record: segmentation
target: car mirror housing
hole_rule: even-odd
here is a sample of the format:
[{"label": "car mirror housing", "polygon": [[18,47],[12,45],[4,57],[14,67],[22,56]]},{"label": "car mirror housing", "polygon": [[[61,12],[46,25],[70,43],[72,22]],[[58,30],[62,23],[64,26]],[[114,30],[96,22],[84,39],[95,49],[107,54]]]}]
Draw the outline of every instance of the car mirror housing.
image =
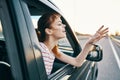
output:
[{"label": "car mirror housing", "polygon": [[103,56],[103,51],[101,47],[101,46],[94,44],[92,50],[90,50],[88,55],[87,55],[86,59],[90,61],[94,61],[97,62],[102,60]]}]

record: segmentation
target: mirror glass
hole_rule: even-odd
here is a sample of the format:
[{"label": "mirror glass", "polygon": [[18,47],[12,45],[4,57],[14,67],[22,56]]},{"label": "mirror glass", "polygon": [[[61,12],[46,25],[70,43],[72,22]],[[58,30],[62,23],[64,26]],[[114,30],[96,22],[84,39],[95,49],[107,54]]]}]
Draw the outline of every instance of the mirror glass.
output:
[{"label": "mirror glass", "polygon": [[95,62],[100,61],[101,61],[103,57],[103,53],[102,49],[99,45],[95,45],[94,43],[92,50],[91,49],[89,53],[86,58],[86,59],[90,61],[97,61]]}]

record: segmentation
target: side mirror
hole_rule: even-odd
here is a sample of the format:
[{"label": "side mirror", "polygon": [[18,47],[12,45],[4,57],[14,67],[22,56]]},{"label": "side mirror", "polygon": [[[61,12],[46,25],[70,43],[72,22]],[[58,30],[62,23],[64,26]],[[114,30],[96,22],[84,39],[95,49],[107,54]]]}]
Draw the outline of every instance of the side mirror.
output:
[{"label": "side mirror", "polygon": [[103,57],[103,53],[102,48],[98,45],[94,44],[93,48],[89,53],[86,58],[87,60],[92,61],[97,61],[95,62],[101,61]]}]

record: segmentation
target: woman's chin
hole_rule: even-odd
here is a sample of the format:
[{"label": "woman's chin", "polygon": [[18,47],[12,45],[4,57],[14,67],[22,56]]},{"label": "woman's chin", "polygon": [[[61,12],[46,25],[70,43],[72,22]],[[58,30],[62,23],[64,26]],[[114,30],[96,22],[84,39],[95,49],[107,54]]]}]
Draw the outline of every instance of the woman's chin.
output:
[{"label": "woman's chin", "polygon": [[62,35],[60,39],[65,38],[66,38],[66,35],[63,35],[63,37]]}]

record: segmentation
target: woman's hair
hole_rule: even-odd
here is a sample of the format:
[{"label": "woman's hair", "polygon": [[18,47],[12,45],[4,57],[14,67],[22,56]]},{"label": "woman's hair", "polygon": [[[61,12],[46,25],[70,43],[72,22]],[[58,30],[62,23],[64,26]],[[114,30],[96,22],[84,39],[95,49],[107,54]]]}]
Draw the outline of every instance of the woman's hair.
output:
[{"label": "woman's hair", "polygon": [[49,13],[45,13],[45,14],[41,16],[43,17],[40,17],[39,21],[38,19],[38,23],[37,26],[38,24],[37,32],[39,41],[41,42],[45,41],[46,37],[45,29],[48,28],[52,28],[50,27],[53,22],[54,22],[57,17],[60,17],[60,14],[56,12],[50,12]]},{"label": "woman's hair", "polygon": [[[48,28],[52,28],[50,27],[53,22],[54,22],[56,18],[61,17],[61,15],[59,13],[55,12],[51,12],[47,13],[46,12],[43,16],[42,14],[42,18],[41,16],[39,20],[38,21],[38,25],[37,23],[38,27],[36,30],[36,34],[37,32],[38,39],[40,42],[44,42],[46,38],[46,36],[45,29]],[[52,50],[55,55],[55,56],[60,57],[60,54],[58,50],[58,46],[55,46]]]},{"label": "woman's hair", "polygon": [[56,44],[55,46],[52,50],[56,57],[60,57],[62,55],[59,53],[58,46]]}]

